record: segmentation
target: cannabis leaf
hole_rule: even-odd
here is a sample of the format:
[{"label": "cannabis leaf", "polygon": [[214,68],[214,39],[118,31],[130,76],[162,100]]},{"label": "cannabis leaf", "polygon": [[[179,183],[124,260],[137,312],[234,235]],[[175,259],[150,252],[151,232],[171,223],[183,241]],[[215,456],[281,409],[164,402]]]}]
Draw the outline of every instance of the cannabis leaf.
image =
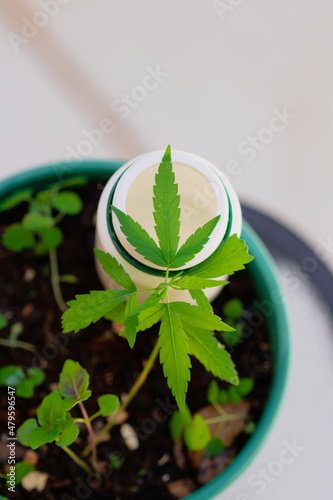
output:
[{"label": "cannabis leaf", "polygon": [[189,324],[199,328],[203,328],[215,330],[220,331],[233,331],[234,329],[228,325],[222,322],[222,320],[211,311],[200,307],[183,302],[172,302],[172,309],[179,315],[181,319]]},{"label": "cannabis leaf", "polygon": [[187,335],[190,353],[193,355],[203,364],[207,371],[210,371],[213,375],[218,377],[233,384],[238,384],[238,376],[234,364],[231,359],[230,355],[209,330],[196,327],[181,319],[182,326]]},{"label": "cannabis leaf", "polygon": [[136,287],[129,275],[127,274],[122,265],[118,263],[116,259],[109,254],[102,251],[98,249],[94,249],[95,254],[101,264],[103,269],[110,277],[114,281],[124,288],[131,290],[136,291]]},{"label": "cannabis leaf", "polygon": [[160,303],[155,305],[141,311],[138,316],[139,323],[138,326],[137,331],[143,331],[150,328],[160,320],[163,314],[163,312],[166,306],[162,303]]},{"label": "cannabis leaf", "polygon": [[63,314],[62,318],[63,332],[66,333],[73,331],[77,332],[81,329],[86,327],[102,318],[106,313],[128,298],[134,293],[130,290],[105,290],[101,291],[91,291],[90,294],[77,295],[75,300],[68,302],[69,309]]},{"label": "cannabis leaf", "polygon": [[210,257],[203,262],[193,267],[188,270],[184,271],[184,275],[201,277],[204,278],[218,278],[225,275],[230,275],[239,270],[244,269],[244,265],[252,261],[253,257],[248,252],[248,248],[244,241],[239,239],[237,235],[235,234],[231,236],[222,244],[218,248]]},{"label": "cannabis leaf", "polygon": [[190,370],[191,364],[189,356],[189,348],[187,338],[177,314],[173,309],[174,303],[166,304],[159,334],[160,360],[163,365],[163,371],[168,383],[169,388],[171,389],[174,396],[181,411],[185,410],[185,395],[187,391],[188,382],[190,379]]},{"label": "cannabis leaf", "polygon": [[138,314],[131,314],[138,309],[138,301],[137,294],[133,294],[129,299],[126,306],[125,313],[125,317],[124,324],[125,328],[121,335],[126,335],[129,344],[132,349],[135,343],[137,328],[139,323]]},{"label": "cannabis leaf", "polygon": [[172,261],[170,267],[172,268],[176,268],[184,266],[185,264],[193,259],[196,254],[200,252],[208,241],[211,234],[214,229],[220,218],[220,215],[205,223],[205,225],[197,229],[186,241],[180,248],[177,253],[175,257]]},{"label": "cannabis leaf", "polygon": [[142,255],[151,262],[159,266],[166,267],[166,261],[160,249],[155,242],[149,235],[145,229],[143,229],[139,223],[134,221],[131,217],[115,207],[112,206],[112,209],[116,215],[121,226],[121,229],[130,244]]},{"label": "cannabis leaf", "polygon": [[177,288],[184,290],[201,290],[207,288],[225,285],[229,283],[228,281],[220,280],[216,280],[206,279],[201,277],[195,276],[189,276],[185,275],[172,282],[172,288]]},{"label": "cannabis leaf", "polygon": [[177,251],[179,241],[180,219],[180,207],[179,209],[180,198],[178,194],[178,186],[175,182],[175,175],[173,171],[171,160],[171,149],[169,145],[166,150],[155,177],[155,184],[153,188],[154,195],[153,202],[155,211],[153,214],[155,222],[155,229],[164,258],[167,264],[170,265]]},{"label": "cannabis leaf", "polygon": [[206,309],[210,311],[213,311],[212,307],[208,299],[202,290],[193,289],[189,289],[189,292],[192,298],[196,302],[198,306],[204,309]]}]

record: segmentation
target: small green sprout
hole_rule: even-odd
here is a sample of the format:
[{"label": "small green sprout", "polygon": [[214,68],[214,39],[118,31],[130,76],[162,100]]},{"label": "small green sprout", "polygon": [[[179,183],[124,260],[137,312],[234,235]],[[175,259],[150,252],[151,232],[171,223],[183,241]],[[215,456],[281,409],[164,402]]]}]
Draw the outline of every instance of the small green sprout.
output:
[{"label": "small green sprout", "polygon": [[220,389],[216,380],[211,381],[207,391],[207,401],[214,405],[218,405],[222,406],[226,403],[229,402],[233,404],[237,404],[238,403],[253,390],[254,385],[254,381],[250,378],[240,378],[238,386],[229,386],[228,389]]},{"label": "small green sprout", "polygon": [[[168,146],[156,174],[153,190],[153,198],[156,239],[151,238],[145,229],[128,215],[112,205],[111,209],[119,221],[121,229],[128,241],[148,262],[164,268],[164,276],[158,286],[151,290],[151,295],[139,305],[138,296],[140,292],[130,277],[114,257],[99,250],[94,250],[105,272],[122,288],[94,291],[89,294],[79,295],[68,303],[69,308],[63,315],[63,332],[79,331],[104,317],[121,319],[125,327],[120,335],[125,336],[132,349],[138,333],[149,328],[160,321],[159,338],[134,389],[121,408],[124,409],[141,386],[159,353],[165,377],[181,411],[185,412],[185,399],[189,381],[191,364],[190,355],[195,356],[214,376],[233,384],[238,385],[238,376],[234,365],[229,354],[216,338],[214,331],[231,332],[235,330],[215,315],[202,289],[228,284],[220,278],[242,269],[252,258],[245,243],[234,234],[221,244],[209,258],[197,265],[180,272],[175,271],[189,262],[203,249],[219,220],[219,215],[200,227],[180,246],[179,242],[180,222],[180,200],[171,158],[171,148]],[[197,305],[191,305],[185,302],[169,300],[169,289],[182,291],[187,289]],[[113,420],[105,426],[99,437],[109,431],[114,424]]]},{"label": "small green sprout", "polygon": [[243,331],[243,325],[240,319],[244,309],[243,303],[239,299],[235,298],[228,301],[224,306],[222,310],[222,313],[227,323],[235,329],[231,332],[224,332],[222,339],[225,344],[232,347],[238,345],[242,341]]},{"label": "small green sprout", "polygon": [[[58,389],[45,396],[37,411],[37,419],[31,418],[25,421],[19,428],[17,432],[17,438],[24,446],[29,446],[34,450],[45,444],[54,442],[60,447],[80,466],[89,473],[91,468],[68,447],[77,440],[79,433],[78,422],[84,423],[87,429],[92,450],[92,466],[98,472],[99,470],[94,432],[90,423],[97,417],[106,417],[115,412],[120,406],[118,396],[108,394],[100,396],[96,401],[100,409],[89,418],[83,403],[92,396],[89,387],[89,373],[77,362],[67,359],[60,374]],[[72,418],[70,412],[77,404],[80,408],[83,418]]]},{"label": "small green sprout", "polygon": [[28,212],[23,216],[22,220],[9,226],[5,231],[2,243],[8,249],[14,252],[21,252],[26,249],[33,249],[37,256],[49,255],[51,271],[51,282],[55,298],[59,307],[62,312],[67,309],[61,293],[60,286],[60,281],[73,282],[73,277],[59,276],[56,250],[63,241],[63,233],[58,226],[59,222],[67,215],[78,215],[84,206],[79,194],[67,188],[81,186],[86,184],[86,180],[81,177],[75,177],[52,185],[49,189],[45,189],[34,194],[33,190],[27,189],[15,192],[0,204],[0,212],[9,211],[25,201],[28,205]]},{"label": "small green sprout", "polygon": [[27,399],[34,397],[34,388],[42,384],[45,378],[45,374],[44,371],[37,367],[32,367],[28,368],[26,374],[24,372],[19,366],[13,365],[8,365],[0,368],[0,386],[5,386],[9,387],[14,388],[17,396]]},{"label": "small green sprout", "polygon": [[[32,344],[18,340],[18,337],[23,333],[24,327],[21,322],[16,322],[11,325],[9,333],[6,339],[0,337],[0,345],[7,347],[14,348],[21,348],[33,352],[35,351],[35,346]],[[0,331],[4,330],[8,326],[8,322],[5,316],[0,313]]]},{"label": "small green sprout", "polygon": [[124,461],[124,459],[119,453],[113,452],[109,455],[109,462],[112,469],[116,470],[120,470]]}]

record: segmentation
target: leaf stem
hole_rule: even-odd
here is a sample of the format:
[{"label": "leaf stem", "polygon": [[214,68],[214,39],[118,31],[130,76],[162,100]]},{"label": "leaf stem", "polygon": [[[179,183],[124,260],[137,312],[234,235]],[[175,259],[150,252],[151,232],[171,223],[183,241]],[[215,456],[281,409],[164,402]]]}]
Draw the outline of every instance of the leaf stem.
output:
[{"label": "leaf stem", "polygon": [[51,272],[51,283],[53,291],[54,296],[60,310],[64,312],[68,309],[62,295],[60,287],[60,281],[58,265],[57,257],[57,253],[55,249],[50,249],[49,253]]},{"label": "leaf stem", "polygon": [[218,423],[225,422],[242,419],[246,418],[246,415],[244,414],[225,414],[227,415],[222,415],[217,417],[213,417],[208,419],[205,419],[206,424],[208,425],[212,425]]},{"label": "leaf stem", "polygon": [[82,460],[69,448],[66,446],[62,446],[61,448],[63,449],[66,454],[78,465],[85,470],[86,473],[89,474],[92,472],[91,468]]},{"label": "leaf stem", "polygon": [[90,444],[92,452],[92,462],[93,466],[96,471],[96,472],[100,472],[99,469],[97,459],[96,437],[93,430],[89,417],[83,404],[80,400],[79,405],[80,409],[84,419],[84,422],[86,426],[88,432]]},{"label": "leaf stem", "polygon": [[17,340],[5,339],[0,338],[0,345],[11,348],[21,348],[27,350],[31,352],[35,352],[36,348],[34,345],[29,343]]},{"label": "leaf stem", "polygon": [[[130,391],[127,396],[119,407],[114,413],[110,420],[102,429],[96,436],[96,444],[102,441],[104,436],[107,435],[112,428],[115,424],[119,415],[125,410],[137,393],[145,381],[152,368],[157,357],[159,352],[159,345],[157,340],[156,343],[144,367],[135,383],[132,387]],[[90,445],[85,448],[81,456],[87,456],[91,449]]]}]

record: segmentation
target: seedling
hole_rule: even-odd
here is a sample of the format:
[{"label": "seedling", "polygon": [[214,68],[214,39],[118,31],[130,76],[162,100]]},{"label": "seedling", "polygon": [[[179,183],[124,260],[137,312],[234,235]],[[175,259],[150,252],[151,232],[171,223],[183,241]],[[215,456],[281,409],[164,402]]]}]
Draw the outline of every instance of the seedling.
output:
[{"label": "seedling", "polygon": [[31,367],[27,369],[26,375],[23,370],[19,366],[13,365],[8,365],[0,368],[0,386],[5,386],[9,387],[14,388],[17,396],[27,399],[34,397],[34,388],[42,384],[45,378],[45,373],[40,368],[36,367]]},{"label": "seedling", "polygon": [[[140,306],[138,300],[138,291],[132,279],[114,257],[99,250],[94,250],[105,272],[122,288],[90,292],[90,294],[79,295],[67,304],[69,308],[63,315],[63,332],[67,333],[85,328],[106,315],[112,318],[112,313],[123,314],[124,331],[120,334],[126,337],[131,349],[135,344],[137,333],[152,327],[161,320],[158,339],[142,372],[115,415],[96,438],[98,443],[116,422],[116,416],[127,407],[144,382],[158,355],[168,384],[177,402],[181,412],[186,412],[185,398],[190,377],[191,360],[190,355],[194,356],[215,376],[236,385],[239,381],[235,367],[228,352],[215,337],[214,331],[232,332],[232,328],[215,315],[202,289],[228,284],[220,276],[230,275],[239,270],[244,269],[244,265],[252,260],[245,243],[234,234],[221,244],[209,258],[197,265],[171,277],[170,272],[190,262],[198,252],[202,250],[219,220],[219,216],[211,220],[194,232],[183,245],[179,246],[180,216],[180,199],[171,160],[171,150],[169,145],[156,173],[153,198],[155,227],[158,244],[153,240],[139,223],[115,207],[110,207],[118,219],[122,230],[128,241],[148,262],[156,264],[164,268],[164,275],[156,289],[144,290],[150,292],[150,296]],[[182,291],[187,289],[197,305],[191,305],[185,302],[169,300],[169,289]],[[89,446],[84,453],[89,452]]]},{"label": "seedling", "polygon": [[59,276],[57,256],[56,250],[63,241],[63,234],[58,225],[66,215],[76,215],[80,213],[83,207],[83,203],[79,195],[67,188],[81,186],[87,182],[84,178],[77,177],[60,182],[47,189],[34,193],[30,188],[16,192],[0,204],[0,212],[9,211],[25,201],[28,205],[28,210],[20,222],[10,225],[5,231],[3,238],[3,245],[8,249],[14,252],[20,252],[26,249],[33,249],[36,255],[41,256],[48,254],[50,260],[52,289],[59,308],[62,312],[66,310],[66,305],[61,294],[60,281],[67,281],[66,277]]},{"label": "seedling", "polygon": [[[69,359],[65,363],[60,374],[58,390],[53,391],[43,399],[37,411],[37,419],[31,418],[25,421],[19,428],[17,432],[17,438],[24,446],[29,446],[34,450],[44,444],[53,442],[60,447],[80,466],[89,473],[91,470],[87,463],[80,459],[69,447],[77,438],[79,434],[78,422],[83,422],[87,429],[92,450],[92,464],[95,470],[99,471],[96,448],[95,437],[91,424],[94,419],[101,416],[106,417],[115,411],[120,404],[117,396],[108,394],[100,396],[96,401],[100,409],[89,418],[83,403],[92,396],[89,387],[89,374],[80,364]],[[83,418],[73,418],[69,411],[78,404]]]},{"label": "seedling", "polygon": [[[243,428],[243,432],[249,434],[254,431],[255,425],[252,421],[249,421],[248,416],[241,413],[227,413],[223,407],[227,402],[238,403],[247,395],[252,391],[254,384],[252,379],[248,378],[244,378],[239,381],[238,387],[232,386],[227,390],[220,389],[216,380],[213,380],[210,384],[207,391],[207,401],[215,407],[219,415],[216,417],[206,419],[199,413],[192,415],[187,405],[184,412],[179,411],[174,412],[170,420],[170,432],[173,440],[176,441],[183,439],[189,451],[196,451],[204,449],[206,454],[212,458],[224,450],[225,445],[219,437],[211,433],[210,425],[215,424],[220,424],[219,429],[232,420],[247,420]],[[229,389],[237,390],[237,400],[231,400]]]},{"label": "seedling", "polygon": [[[28,462],[24,461],[20,462],[16,462],[14,466],[11,467],[15,467],[15,474],[12,476],[15,477],[15,485],[20,485],[25,476],[26,476],[31,472],[35,470],[34,466]],[[10,474],[0,474],[0,478],[6,479],[8,488],[12,486],[10,483],[11,479]],[[6,500],[5,497],[0,496],[0,500],[4,499]]]},{"label": "seedling", "polygon": [[243,331],[243,324],[240,318],[243,312],[244,308],[243,304],[239,299],[235,298],[228,301],[224,306],[222,310],[222,313],[227,323],[235,329],[231,332],[226,332],[223,336],[222,341],[228,346],[233,347],[237,345],[242,341]]},{"label": "seedling", "polygon": [[[21,348],[33,352],[35,351],[35,346],[29,343],[18,340],[18,338],[23,332],[23,324],[19,322],[15,322],[10,328],[9,334],[8,334],[7,338],[0,338],[0,345],[7,347],[14,348]],[[8,321],[4,315],[0,314],[0,332],[8,326]]]}]

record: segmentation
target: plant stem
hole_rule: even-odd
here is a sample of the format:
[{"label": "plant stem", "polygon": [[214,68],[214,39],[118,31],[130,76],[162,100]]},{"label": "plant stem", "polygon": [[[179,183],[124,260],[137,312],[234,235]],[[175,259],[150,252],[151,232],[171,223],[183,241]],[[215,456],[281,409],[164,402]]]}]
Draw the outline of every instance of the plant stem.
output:
[{"label": "plant stem", "polygon": [[54,296],[60,310],[64,313],[67,309],[67,307],[61,293],[60,284],[59,272],[58,267],[57,254],[55,249],[51,249],[49,252],[51,271],[51,283],[53,291]]},{"label": "plant stem", "polygon": [[227,415],[222,415],[220,416],[207,419],[205,419],[206,424],[209,425],[215,424],[217,423],[226,422],[234,420],[244,419],[247,416],[243,414],[225,414]]},{"label": "plant stem", "polygon": [[83,416],[86,427],[89,435],[89,439],[92,452],[92,462],[93,466],[97,473],[99,470],[97,459],[96,437],[93,430],[89,417],[83,404],[80,400],[79,405],[80,409]]},{"label": "plant stem", "polygon": [[[107,424],[103,427],[101,431],[97,434],[95,442],[97,444],[102,441],[104,436],[110,431],[115,424],[119,415],[125,410],[139,390],[145,381],[154,364],[159,352],[159,346],[157,341],[148,359],[146,364],[143,369],[135,383],[132,387],[126,398],[120,406],[114,413],[113,416]],[[83,450],[82,456],[87,456],[91,449],[90,445]]]},{"label": "plant stem", "polygon": [[5,339],[0,338],[0,345],[12,348],[20,348],[33,352],[36,350],[36,347],[33,345],[29,343],[17,340]]},{"label": "plant stem", "polygon": [[73,461],[87,472],[87,474],[90,474],[92,471],[90,467],[74,453],[71,449],[66,446],[62,446],[64,447],[61,447],[70,457]]}]

